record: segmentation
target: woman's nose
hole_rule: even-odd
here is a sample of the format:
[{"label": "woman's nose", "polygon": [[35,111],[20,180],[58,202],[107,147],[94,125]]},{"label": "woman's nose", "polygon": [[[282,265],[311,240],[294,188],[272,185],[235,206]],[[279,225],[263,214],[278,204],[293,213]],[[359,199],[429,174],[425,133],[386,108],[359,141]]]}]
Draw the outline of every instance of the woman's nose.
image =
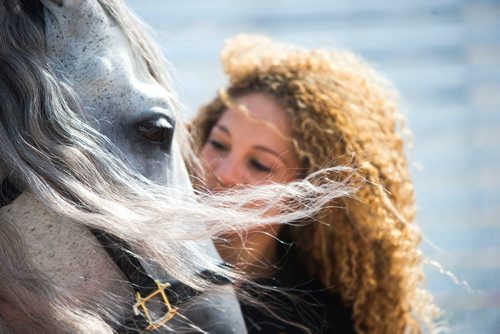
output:
[{"label": "woman's nose", "polygon": [[245,174],[243,170],[243,164],[238,161],[232,157],[225,157],[219,161],[215,169],[218,180],[223,187],[232,187],[245,184]]}]

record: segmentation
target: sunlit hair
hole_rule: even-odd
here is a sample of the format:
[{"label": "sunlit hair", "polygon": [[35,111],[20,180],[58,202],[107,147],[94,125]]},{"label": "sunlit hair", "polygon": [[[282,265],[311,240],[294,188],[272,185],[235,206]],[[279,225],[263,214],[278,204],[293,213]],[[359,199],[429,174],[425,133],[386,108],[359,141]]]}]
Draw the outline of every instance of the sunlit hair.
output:
[{"label": "sunlit hair", "polygon": [[421,267],[422,261],[419,245],[421,237],[415,222],[414,190],[405,156],[404,132],[408,131],[397,107],[397,95],[391,84],[357,56],[347,51],[308,50],[292,45],[276,43],[265,37],[252,35],[241,35],[227,41],[222,52],[222,63],[229,80],[229,86],[200,110],[191,125],[196,148],[199,152],[206,141],[212,128],[227,108],[227,101],[252,93],[263,93],[273,98],[287,110],[292,120],[294,144],[308,175],[325,167],[350,166],[356,170],[356,174],[345,174],[359,188],[353,196],[334,200],[313,218],[320,222],[299,227],[287,227],[298,248],[300,260],[309,272],[333,292],[339,293],[346,304],[352,308],[357,333],[420,333],[426,329],[433,332],[433,321],[440,314],[429,293],[422,287],[424,275]]},{"label": "sunlit hair", "polygon": [[[331,181],[318,186],[306,181],[287,186],[271,185],[259,193],[244,191],[218,196],[204,194],[196,197],[189,192],[162,187],[129,170],[120,159],[116,148],[104,137],[87,125],[77,96],[70,86],[58,79],[45,52],[45,39],[42,22],[35,12],[29,14],[21,1],[0,0],[0,177],[8,177],[22,190],[30,192],[48,210],[62,220],[109,232],[125,240],[146,260],[161,266],[173,276],[200,290],[212,290],[216,288],[193,274],[198,268],[206,268],[223,273],[234,279],[238,277],[235,273],[219,268],[216,263],[197,247],[194,241],[212,236],[230,228],[236,229],[279,221],[294,221],[312,214],[333,198],[345,195],[345,188]],[[15,226],[0,216],[0,332],[21,333],[110,333],[112,329],[106,321],[114,307],[107,309],[92,306],[70,298],[49,279],[36,270]],[[136,51],[144,58],[153,77],[169,89],[163,61],[133,16],[118,1],[102,0],[101,4],[122,29]],[[281,214],[271,217],[266,214],[266,204],[258,211],[246,209],[256,200],[273,205],[282,205]],[[183,143],[187,142],[186,131],[179,125],[176,139]],[[4,318],[11,311],[19,311],[20,317]]]}]

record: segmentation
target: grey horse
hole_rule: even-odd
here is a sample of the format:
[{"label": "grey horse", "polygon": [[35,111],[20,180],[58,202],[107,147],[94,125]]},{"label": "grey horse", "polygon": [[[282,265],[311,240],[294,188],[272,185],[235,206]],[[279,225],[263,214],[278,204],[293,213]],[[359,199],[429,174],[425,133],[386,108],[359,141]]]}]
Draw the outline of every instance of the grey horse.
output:
[{"label": "grey horse", "polygon": [[[245,333],[238,303],[231,288],[213,286],[194,274],[204,267],[217,270],[218,257],[211,243],[205,240],[204,225],[189,224],[189,214],[196,216],[196,204],[188,199],[192,191],[179,148],[185,141],[163,60],[140,24],[118,0],[45,0],[41,1],[1,0],[0,5],[0,120],[0,181],[8,178],[24,193],[0,210],[0,333],[53,333],[139,331],[143,329],[120,326],[132,312],[130,298],[134,289],[90,229],[101,229],[131,243],[123,253],[131,252],[149,276],[165,281],[175,278],[187,282],[188,288],[206,290],[180,306],[176,316],[158,330]],[[192,220],[202,222],[203,215]]]}]

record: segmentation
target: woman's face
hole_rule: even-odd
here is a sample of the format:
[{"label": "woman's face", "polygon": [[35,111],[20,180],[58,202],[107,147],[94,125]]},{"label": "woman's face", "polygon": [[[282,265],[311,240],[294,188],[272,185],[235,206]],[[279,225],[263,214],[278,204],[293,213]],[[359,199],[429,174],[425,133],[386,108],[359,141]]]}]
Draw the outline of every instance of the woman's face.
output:
[{"label": "woman's face", "polygon": [[[234,100],[234,106],[226,110],[212,129],[206,142],[202,148],[201,157],[206,169],[206,185],[210,190],[214,190],[243,185],[256,185],[270,182],[285,183],[298,178],[300,166],[298,157],[293,147],[291,123],[287,112],[283,107],[267,95],[260,93],[253,93]],[[247,112],[241,110],[246,108]]]}]

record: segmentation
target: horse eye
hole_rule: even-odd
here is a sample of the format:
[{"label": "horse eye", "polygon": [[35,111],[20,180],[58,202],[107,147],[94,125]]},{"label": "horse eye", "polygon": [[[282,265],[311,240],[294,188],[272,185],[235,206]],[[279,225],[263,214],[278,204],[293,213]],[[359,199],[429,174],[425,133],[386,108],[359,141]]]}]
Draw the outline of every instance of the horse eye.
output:
[{"label": "horse eye", "polygon": [[143,122],[139,123],[137,129],[140,134],[148,141],[155,144],[168,144],[172,141],[174,130],[174,125],[172,120],[168,120],[162,117],[161,118],[148,120]]}]

